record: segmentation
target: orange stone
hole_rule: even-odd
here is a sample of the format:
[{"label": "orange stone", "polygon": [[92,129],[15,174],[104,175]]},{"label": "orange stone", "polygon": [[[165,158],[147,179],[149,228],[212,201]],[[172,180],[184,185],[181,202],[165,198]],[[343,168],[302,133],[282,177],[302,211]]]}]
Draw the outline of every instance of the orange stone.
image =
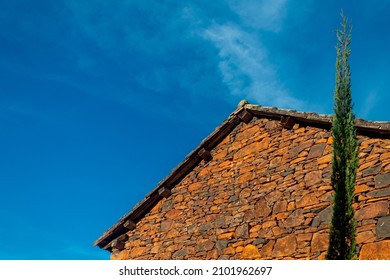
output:
[{"label": "orange stone", "polygon": [[258,232],[258,236],[256,236],[264,239],[269,239],[274,238],[273,234],[270,228],[265,228],[267,229],[263,229]]},{"label": "orange stone", "polygon": [[307,149],[312,146],[313,142],[313,140],[309,140],[302,142],[300,141],[298,146],[289,149],[289,155],[294,156],[299,154],[303,151]]},{"label": "orange stone", "polygon": [[283,213],[279,213],[275,215],[275,218],[278,220],[284,220],[289,217],[290,213],[288,212],[281,212]]},{"label": "orange stone", "polygon": [[[317,139],[316,143],[326,143],[327,141],[327,139],[325,138],[323,138],[318,140]],[[323,135],[320,136],[323,137]]]},{"label": "orange stone", "polygon": [[147,252],[147,248],[145,247],[136,247],[132,249],[130,253],[131,258],[133,258],[134,259],[139,257],[143,255]]},{"label": "orange stone", "polygon": [[277,150],[274,152],[274,156],[280,155],[284,155],[283,156],[287,154],[289,150],[288,148],[290,147],[283,147],[285,148],[281,148]]},{"label": "orange stone", "polygon": [[269,167],[272,168],[276,167],[276,166],[280,165],[282,158],[283,157],[278,156],[280,157],[275,157],[271,159]]},{"label": "orange stone", "polygon": [[224,255],[234,255],[235,253],[235,248],[231,247],[227,247],[229,248],[225,248],[223,252]]},{"label": "orange stone", "polygon": [[380,154],[388,152],[388,149],[385,148],[380,146],[381,145],[375,145],[372,150],[371,153],[371,155],[376,154],[380,153],[378,154]]},{"label": "orange stone", "polygon": [[202,239],[197,241],[196,251],[199,252],[207,252],[214,248],[214,242],[208,239]]},{"label": "orange stone", "polygon": [[290,162],[291,165],[297,163],[301,162],[302,161],[306,160],[306,158],[304,157],[299,157],[291,161]]},{"label": "orange stone", "polygon": [[140,225],[139,230],[142,232],[150,230],[151,226],[150,224],[145,224],[141,226]]},{"label": "orange stone", "polygon": [[309,153],[307,151],[303,151],[297,155],[299,156],[297,157],[304,157],[308,156]]},{"label": "orange stone", "polygon": [[179,236],[181,234],[177,231],[179,230],[174,229],[170,229],[172,230],[168,231],[167,236],[166,234],[165,239],[168,239]]},{"label": "orange stone", "polygon": [[280,127],[280,122],[271,120],[268,120],[265,126],[265,129],[270,130]]},{"label": "orange stone", "polygon": [[149,251],[153,254],[157,254],[161,249],[160,246],[155,246]]},{"label": "orange stone", "polygon": [[374,153],[373,155],[373,150],[369,156],[365,158],[366,161],[370,161],[377,162],[379,158],[379,154]]},{"label": "orange stone", "polygon": [[[240,192],[239,197],[244,198],[248,198],[251,194],[251,189],[249,188],[245,188]],[[244,208],[239,209],[242,211],[248,210]],[[249,206],[249,205],[244,205],[245,208],[245,206],[249,208],[248,209],[250,209]]]},{"label": "orange stone", "polygon": [[226,149],[222,149],[224,150],[221,150],[213,156],[213,159],[216,160],[223,158],[225,158],[228,152]]},{"label": "orange stone", "polygon": [[214,202],[214,204],[220,204],[224,203],[224,200],[222,199],[215,199]]},{"label": "orange stone", "polygon": [[243,246],[245,243],[245,241],[243,240],[236,242],[232,244],[232,247],[235,248],[239,246]]},{"label": "orange stone", "polygon": [[260,253],[257,247],[251,244],[245,246],[240,257],[242,259],[244,259],[251,260],[260,258]]},{"label": "orange stone", "polygon": [[249,127],[244,127],[246,128],[238,133],[237,134],[235,139],[237,140],[241,140],[251,138],[254,134],[260,130],[260,126],[256,125],[255,126]]},{"label": "orange stone", "polygon": [[312,253],[317,252],[326,251],[328,247],[329,241],[329,234],[327,233],[314,233],[313,236],[311,246],[311,251]]},{"label": "orange stone", "polygon": [[357,227],[357,232],[361,232],[370,230],[375,231],[376,225],[374,224],[368,224],[363,226]]},{"label": "orange stone", "polygon": [[312,238],[312,233],[304,233],[300,234],[297,234],[297,240],[298,242],[303,241],[310,241]]},{"label": "orange stone", "polygon": [[282,238],[277,239],[277,240],[272,253],[272,256],[278,258],[288,256],[292,254],[296,251],[297,246],[296,235],[294,234],[290,234]]},{"label": "orange stone", "polygon": [[159,253],[155,255],[155,258],[161,260],[166,260],[171,259],[172,253],[173,252],[161,252],[163,253]]},{"label": "orange stone", "polygon": [[179,250],[181,247],[182,246],[178,244],[174,244],[169,246],[165,249],[167,252],[173,252]]},{"label": "orange stone", "polygon": [[250,233],[254,232],[258,232],[261,228],[263,226],[259,225],[257,225],[253,226],[252,229],[251,227],[249,231]]},{"label": "orange stone", "polygon": [[364,149],[373,144],[374,143],[378,142],[380,140],[378,139],[370,139],[363,141],[360,146],[360,149]]},{"label": "orange stone", "polygon": [[271,212],[272,211],[265,200],[266,199],[260,199],[255,205],[255,209],[254,207],[255,212],[255,216],[258,217],[267,217]]},{"label": "orange stone", "polygon": [[370,188],[370,187],[364,184],[363,185],[359,185],[355,186],[355,194],[361,193],[366,191],[371,189]]},{"label": "orange stone", "polygon": [[253,173],[249,172],[247,173],[245,173],[237,178],[236,183],[240,184],[241,183],[246,182],[252,179],[253,177]]},{"label": "orange stone", "polygon": [[322,164],[318,166],[318,169],[321,170],[326,168],[329,167],[329,164]]},{"label": "orange stone", "polygon": [[216,249],[214,249],[212,250],[208,252],[207,251],[207,255],[206,259],[209,260],[216,260],[218,257],[218,250]]},{"label": "orange stone", "polygon": [[[140,246],[141,242],[141,241],[142,240],[139,239],[135,240],[131,242],[128,242],[125,244],[130,246],[127,247],[135,247]],[[130,243],[131,245],[129,245]]]},{"label": "orange stone", "polygon": [[254,169],[254,166],[250,165],[251,166],[246,166],[242,167],[239,169],[239,173],[240,175],[251,171]]},{"label": "orange stone", "polygon": [[202,185],[202,182],[195,182],[197,183],[193,183],[188,186],[188,190],[191,192],[198,190]]},{"label": "orange stone", "polygon": [[374,233],[371,231],[362,231],[364,232],[359,232],[356,237],[356,240],[357,244],[366,243],[370,243],[374,241],[375,241],[376,237]]},{"label": "orange stone", "polygon": [[239,150],[234,154],[233,159],[234,160],[241,158],[248,155],[253,154],[259,151],[261,151],[267,148],[268,148],[270,140],[269,137],[267,137],[258,142],[254,142],[246,146],[245,146]]},{"label": "orange stone", "polygon": [[304,216],[303,211],[302,209],[297,209],[284,221],[283,226],[286,228],[290,228],[302,225],[303,224],[305,220]]},{"label": "orange stone", "polygon": [[326,145],[325,143],[321,143],[319,144],[313,145],[310,149],[307,159],[316,158],[322,156],[324,150]]},{"label": "orange stone", "polygon": [[289,202],[287,207],[287,211],[289,211],[293,209],[295,209],[295,202],[291,201],[293,202]]},{"label": "orange stone", "polygon": [[321,182],[322,180],[322,171],[311,171],[305,175],[304,180],[306,184],[307,187],[314,185]]},{"label": "orange stone", "polygon": [[273,208],[273,212],[274,214],[286,211],[287,207],[287,201],[285,200],[279,200],[281,201],[276,201]]},{"label": "orange stone", "polygon": [[280,199],[283,195],[284,194],[280,191],[276,190],[271,192],[265,196],[265,201],[266,199],[267,203],[271,205],[273,203],[280,200]]},{"label": "orange stone", "polygon": [[383,240],[383,241],[372,243],[364,244],[361,249],[360,252],[359,259],[362,260],[390,260],[390,240]]},{"label": "orange stone", "polygon": [[359,222],[359,220],[370,219],[385,215],[386,215],[389,209],[389,202],[385,201],[380,201],[371,204],[363,208],[359,209],[356,213],[356,218]]},{"label": "orange stone", "polygon": [[[236,150],[241,148],[242,146],[241,142],[236,141],[232,143],[228,148],[227,154],[228,153],[229,153]],[[214,157],[214,159],[218,159],[216,158]],[[224,158],[226,156],[225,154]]]},{"label": "orange stone", "polygon": [[233,232],[229,232],[227,233],[223,233],[217,236],[217,239],[231,239],[235,233]]},{"label": "orange stone", "polygon": [[227,160],[225,161],[224,161],[218,165],[218,166],[222,168],[223,167],[224,167],[228,166],[232,164],[232,161],[231,160]]},{"label": "orange stone", "polygon": [[235,253],[237,254],[238,253],[242,253],[244,249],[244,247],[242,246],[237,246],[235,249]]},{"label": "orange stone", "polygon": [[316,193],[311,193],[304,195],[302,198],[296,201],[296,207],[299,208],[305,207],[310,205],[317,204],[319,202],[315,194]]},{"label": "orange stone", "polygon": [[327,258],[326,259],[327,252],[326,251],[322,253],[318,256],[318,260],[326,260]]},{"label": "orange stone", "polygon": [[358,171],[361,171],[365,169],[374,165],[377,161],[375,160],[373,161],[366,162],[360,165],[358,169]]},{"label": "orange stone", "polygon": [[174,199],[175,202],[182,202],[184,200],[184,196],[182,194],[178,194]]},{"label": "orange stone", "polygon": [[275,244],[275,241],[273,240],[271,240],[261,248],[261,254],[260,252],[261,258],[268,258],[272,256],[272,252]]},{"label": "orange stone", "polygon": [[110,257],[111,260],[123,260],[130,259],[130,251],[128,250],[123,250],[121,251],[112,252],[111,254]]},{"label": "orange stone", "polygon": [[277,222],[273,220],[271,221],[267,221],[262,223],[262,228],[264,229],[272,227],[276,225],[277,223]]},{"label": "orange stone", "polygon": [[209,169],[205,167],[206,168],[200,169],[202,170],[198,173],[198,177],[202,177],[208,174],[209,174]]},{"label": "orange stone", "polygon": [[276,237],[277,237],[288,232],[287,229],[276,226],[272,228],[273,235]]},{"label": "orange stone", "polygon": [[171,209],[173,210],[168,211],[165,215],[166,218],[174,220],[177,219],[181,218],[182,214],[182,211],[175,209]]},{"label": "orange stone", "polygon": [[326,164],[330,163],[332,159],[332,155],[331,154],[327,154],[329,155],[326,155],[317,159],[317,163],[320,165],[322,164]]},{"label": "orange stone", "polygon": [[185,241],[191,238],[191,235],[187,234],[183,234],[179,236],[175,238],[174,237],[174,242],[176,243],[180,243]]},{"label": "orange stone", "polygon": [[390,152],[386,152],[388,153],[383,153],[380,157],[380,161],[382,162],[388,159],[390,159]]}]

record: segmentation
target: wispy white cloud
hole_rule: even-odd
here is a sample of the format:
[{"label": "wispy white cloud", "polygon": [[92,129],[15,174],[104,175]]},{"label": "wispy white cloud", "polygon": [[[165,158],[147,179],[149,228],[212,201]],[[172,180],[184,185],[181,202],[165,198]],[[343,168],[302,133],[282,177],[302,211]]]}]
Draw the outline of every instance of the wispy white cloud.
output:
[{"label": "wispy white cloud", "polygon": [[[188,110],[189,100],[196,106],[200,99],[208,98],[211,92],[216,99],[235,102],[239,99],[245,98],[260,104],[298,109],[302,109],[303,103],[292,96],[279,79],[277,61],[273,60],[266,42],[261,36],[263,32],[277,32],[281,30],[287,10],[287,0],[264,1],[230,0],[226,2],[218,2],[220,7],[217,15],[211,4],[200,4],[194,0],[179,4],[172,2],[161,4],[154,3],[148,10],[147,3],[140,1],[129,2],[120,0],[114,6],[100,3],[92,5],[88,2],[70,1],[67,6],[80,32],[103,50],[105,54],[118,63],[126,59],[133,59],[137,52],[143,69],[129,71],[129,79],[133,85],[158,98],[186,101]],[[154,98],[127,92],[92,90],[85,89],[85,93],[131,105],[148,102]],[[93,73],[94,62],[92,57],[80,57],[79,67]],[[183,92],[179,99],[173,98],[174,92]],[[229,95],[221,94],[225,89],[229,91]],[[218,69],[221,76],[218,76],[214,69]],[[190,55],[185,49],[192,50]]]},{"label": "wispy white cloud", "polygon": [[[202,37],[207,40],[213,43],[218,50],[219,66],[223,82],[227,85],[232,95],[241,97],[265,105],[270,105],[287,108],[300,109],[303,107],[303,102],[293,97],[284,87],[282,82],[278,79],[277,70],[277,62],[272,60],[269,54],[270,52],[266,44],[260,38],[259,34],[264,31],[276,31],[280,28],[283,18],[281,11],[286,9],[284,0],[272,2],[268,7],[264,1],[259,2],[255,1],[230,1],[231,6],[244,21],[247,21],[251,28],[231,22],[226,22],[222,24],[213,23],[202,30]],[[259,20],[250,19],[257,14],[259,15]]]}]

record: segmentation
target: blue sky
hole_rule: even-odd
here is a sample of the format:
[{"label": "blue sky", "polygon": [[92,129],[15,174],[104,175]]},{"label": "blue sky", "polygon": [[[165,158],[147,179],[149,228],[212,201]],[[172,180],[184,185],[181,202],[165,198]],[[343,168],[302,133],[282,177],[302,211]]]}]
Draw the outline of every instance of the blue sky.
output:
[{"label": "blue sky", "polygon": [[336,30],[339,26],[341,8],[352,21],[353,29],[351,50],[352,87],[356,116],[369,120],[390,120],[388,111],[390,83],[388,76],[390,72],[390,1],[321,1],[307,0],[299,1],[277,0],[268,1],[236,0],[161,1],[141,0],[93,1],[73,0],[9,1],[0,1],[0,219],[0,259],[109,259],[109,253],[92,246],[93,242],[152,189],[205,137],[230,114],[242,98],[260,105],[332,114],[333,100]]}]

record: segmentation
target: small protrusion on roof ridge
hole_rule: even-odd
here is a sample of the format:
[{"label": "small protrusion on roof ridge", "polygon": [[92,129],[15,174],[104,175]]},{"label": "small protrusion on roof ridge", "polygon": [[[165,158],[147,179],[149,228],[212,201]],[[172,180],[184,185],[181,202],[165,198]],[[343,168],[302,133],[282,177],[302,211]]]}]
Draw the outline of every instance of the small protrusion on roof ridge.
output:
[{"label": "small protrusion on roof ridge", "polygon": [[241,100],[238,104],[237,109],[239,109],[243,107],[248,104],[251,104],[246,100],[245,99]]}]

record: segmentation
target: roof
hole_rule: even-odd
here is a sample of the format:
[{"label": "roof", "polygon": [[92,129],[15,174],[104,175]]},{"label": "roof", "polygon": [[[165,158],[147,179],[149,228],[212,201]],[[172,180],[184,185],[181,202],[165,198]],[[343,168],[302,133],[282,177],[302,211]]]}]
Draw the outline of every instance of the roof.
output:
[{"label": "roof", "polygon": [[[203,160],[208,161],[212,159],[211,151],[229,134],[233,131],[236,126],[242,122],[249,123],[253,117],[280,120],[283,127],[291,129],[295,123],[328,129],[331,129],[332,115],[325,115],[313,113],[299,112],[292,110],[287,110],[250,104],[244,100],[239,103],[237,109],[218,127],[208,136],[176,167],[172,170],[170,174],[161,181],[158,184],[153,190],[130,211],[122,217],[98,239],[95,241],[94,245],[107,250],[111,251],[116,241],[126,239],[126,232],[135,228],[138,221],[161,199],[170,195],[170,190],[178,183]],[[355,119],[355,124],[358,134],[374,137],[390,139],[390,122],[372,122],[361,119]]]}]

